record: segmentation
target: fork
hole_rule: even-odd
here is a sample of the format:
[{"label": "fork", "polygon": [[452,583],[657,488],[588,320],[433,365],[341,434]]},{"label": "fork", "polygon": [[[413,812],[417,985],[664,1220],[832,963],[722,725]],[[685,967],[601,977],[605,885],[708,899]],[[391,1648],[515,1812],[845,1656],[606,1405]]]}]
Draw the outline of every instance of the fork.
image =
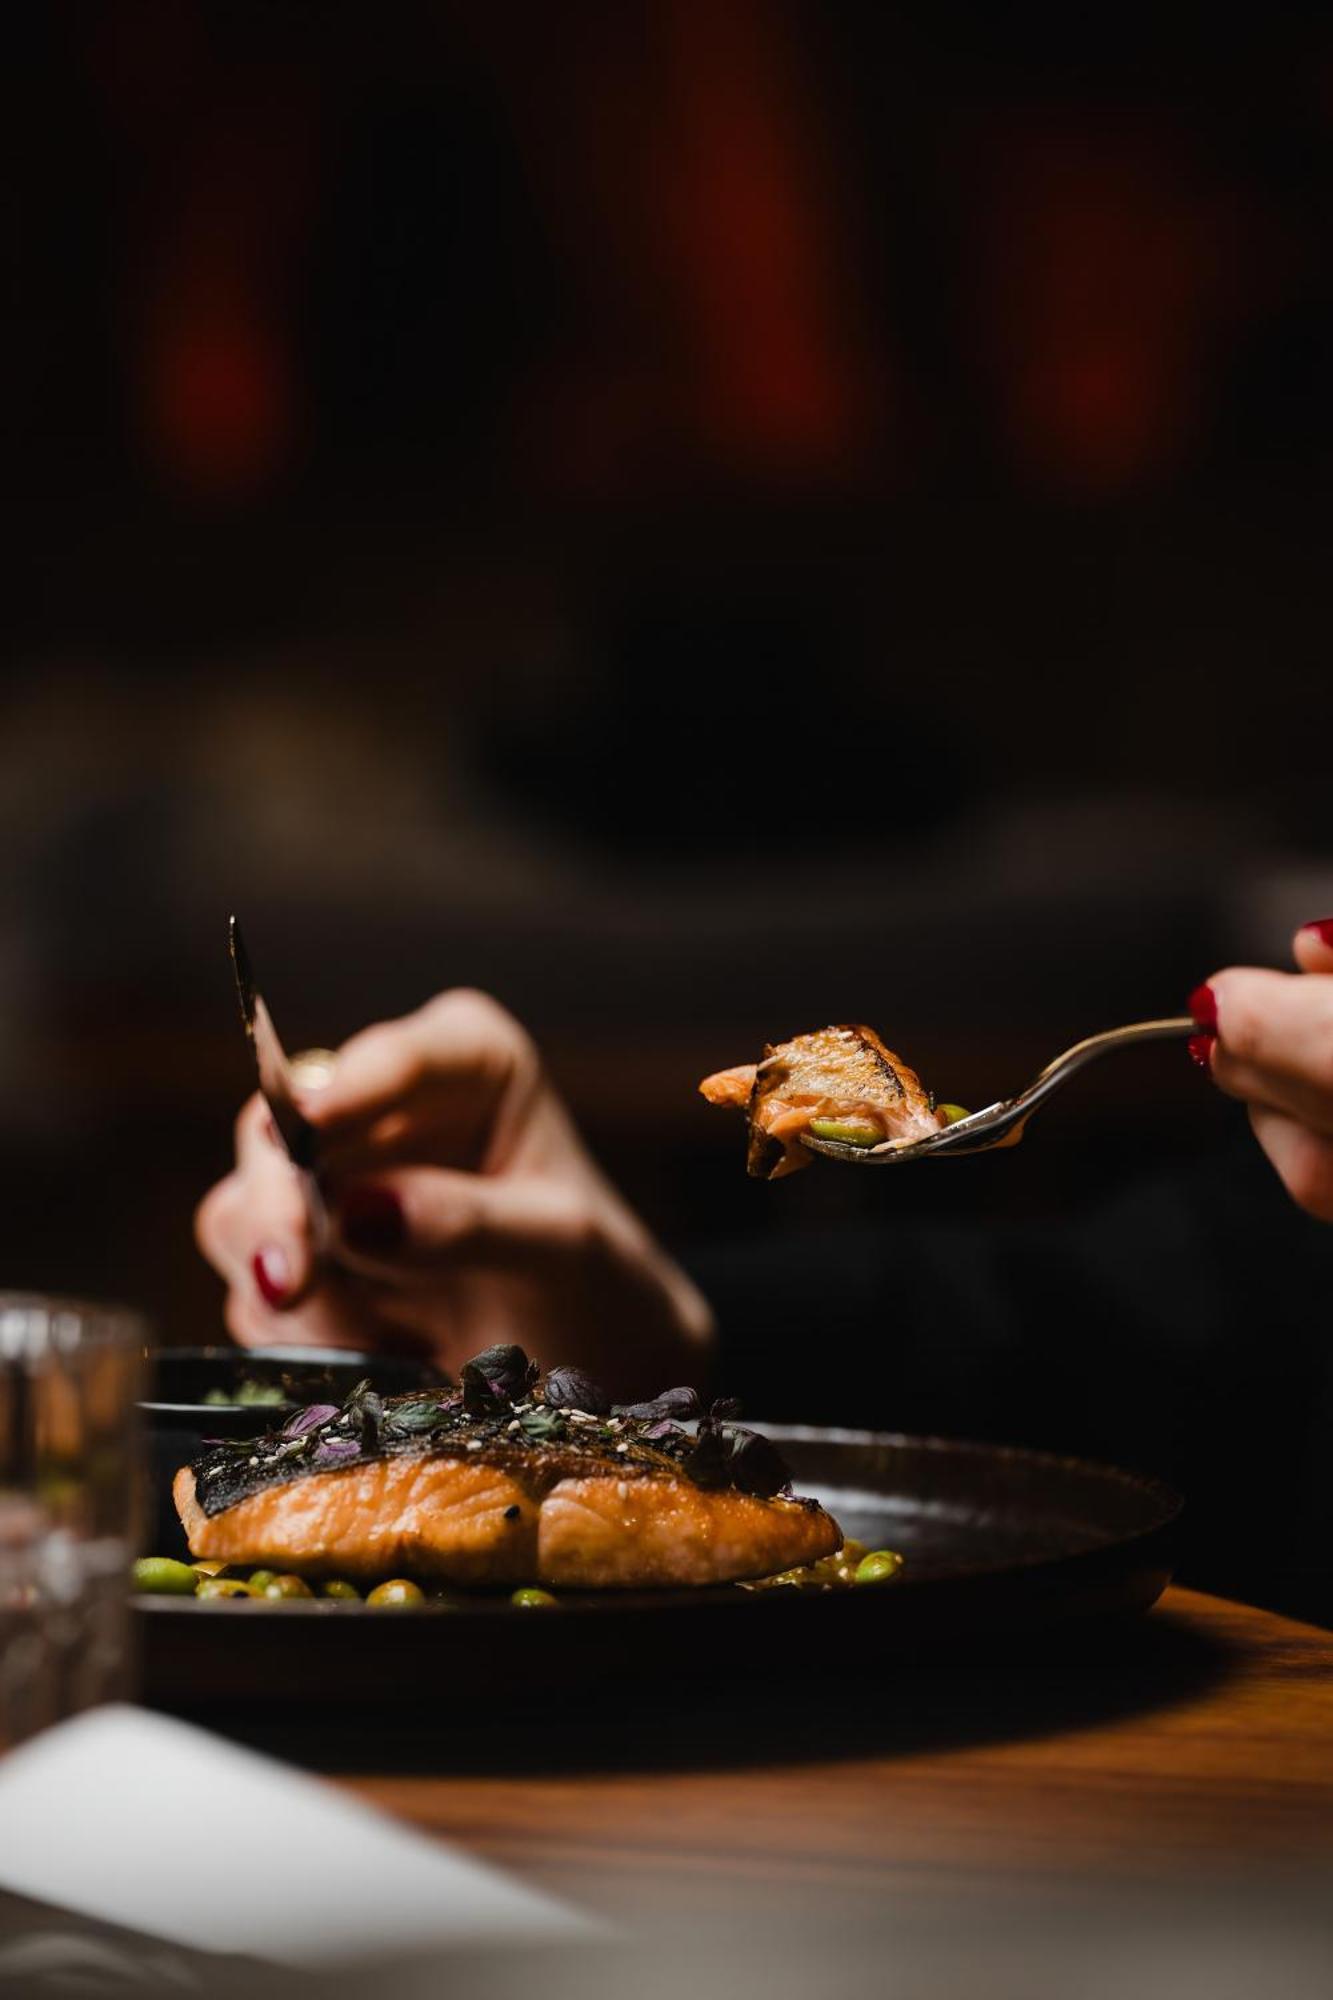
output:
[{"label": "fork", "polygon": [[1137,1043],[1191,1037],[1199,1032],[1198,1023],[1189,1017],[1174,1017],[1137,1023],[1098,1033],[1079,1042],[1049,1063],[1020,1094],[963,1117],[929,1137],[903,1145],[886,1142],[871,1149],[802,1133],[801,1142],[813,1152],[841,1161],[876,1166],[934,1158],[960,1157],[1018,1143],[1033,1112],[1087,1064],[1108,1053]]}]

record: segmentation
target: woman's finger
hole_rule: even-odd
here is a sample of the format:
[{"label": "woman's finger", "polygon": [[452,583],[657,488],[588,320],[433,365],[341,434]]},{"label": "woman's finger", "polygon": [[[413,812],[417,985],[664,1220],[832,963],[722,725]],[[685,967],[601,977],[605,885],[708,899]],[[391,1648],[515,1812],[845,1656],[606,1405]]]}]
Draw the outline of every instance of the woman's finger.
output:
[{"label": "woman's finger", "polygon": [[273,1132],[269,1112],[258,1094],[246,1102],[235,1123],[237,1167],[233,1173],[209,1191],[195,1212],[195,1235],[201,1251],[235,1290],[253,1286],[265,1306],[278,1311],[293,1308],[306,1295],[316,1275],[306,1199],[297,1173]]},{"label": "woman's finger", "polygon": [[534,1175],[482,1176],[438,1168],[400,1168],[332,1191],[331,1212],[338,1261],[367,1277],[407,1285],[430,1281],[442,1273],[468,1269],[503,1270],[516,1275],[542,1271],[576,1256],[590,1258],[596,1247],[596,1228],[577,1186]]},{"label": "woman's finger", "polygon": [[1218,1040],[1209,1040],[1207,1047],[1207,1062],[1213,1081],[1227,1094],[1248,1104],[1266,1107],[1302,1122],[1318,1133],[1333,1137],[1333,1090],[1325,1091],[1300,1080],[1257,1068],[1230,1055]]},{"label": "woman's finger", "polygon": [[1312,1131],[1299,1121],[1263,1106],[1252,1106],[1249,1117],[1256,1137],[1294,1202],[1321,1221],[1333,1222],[1333,1139]]},{"label": "woman's finger", "polygon": [[413,1015],[367,1029],[345,1044],[322,1090],[303,1099],[303,1106],[323,1137],[322,1157],[334,1171],[343,1148],[400,1141],[414,1126],[429,1122],[437,1145],[458,1164],[491,1170],[503,1162],[504,1130],[536,1089],[541,1072],[531,1042],[517,1022],[486,995],[462,989],[443,994]]},{"label": "woman's finger", "polygon": [[301,1304],[289,1310],[270,1309],[257,1287],[246,1283],[231,1286],[224,1307],[224,1319],[232,1335],[242,1345],[250,1349],[283,1346],[371,1350],[384,1346],[378,1314],[355,1281],[340,1273],[329,1273]]},{"label": "woman's finger", "polygon": [[1296,932],[1293,942],[1293,955],[1300,969],[1307,973],[1333,973],[1333,918],[1316,919],[1304,925]]},{"label": "woman's finger", "polygon": [[[1193,996],[1192,1008],[1203,1027],[1215,1027],[1220,1053],[1241,1064],[1311,1088],[1333,1100],[1333,978],[1283,973],[1259,968],[1230,968],[1217,974]],[[1202,1018],[1212,1009],[1212,1021]]]}]

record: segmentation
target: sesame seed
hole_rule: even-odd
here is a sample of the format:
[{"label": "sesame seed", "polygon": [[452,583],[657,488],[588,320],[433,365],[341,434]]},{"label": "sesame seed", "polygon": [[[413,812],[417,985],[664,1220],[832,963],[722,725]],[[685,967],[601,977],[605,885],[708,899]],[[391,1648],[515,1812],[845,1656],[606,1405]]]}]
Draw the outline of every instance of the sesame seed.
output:
[{"label": "sesame seed", "polygon": [[521,1424],[519,1419],[515,1418],[508,1423],[507,1428],[508,1432],[512,1433],[521,1429]]},{"label": "sesame seed", "polygon": [[482,1441],[479,1439],[471,1439],[467,1441],[466,1448],[470,1451],[479,1451],[482,1447]]},{"label": "sesame seed", "polygon": [[627,1443],[621,1442],[616,1445],[615,1449],[618,1454],[628,1454],[630,1448]]}]

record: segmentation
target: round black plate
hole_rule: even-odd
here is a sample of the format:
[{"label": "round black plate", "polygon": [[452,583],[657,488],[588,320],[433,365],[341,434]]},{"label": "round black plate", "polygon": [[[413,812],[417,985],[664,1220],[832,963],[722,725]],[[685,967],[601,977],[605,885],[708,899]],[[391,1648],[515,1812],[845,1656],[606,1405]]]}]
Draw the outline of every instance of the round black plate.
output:
[{"label": "round black plate", "polygon": [[171,1705],[226,1702],[407,1700],[531,1689],[536,1674],[547,1692],[649,1672],[682,1675],[734,1666],[753,1673],[766,1657],[780,1656],[785,1666],[818,1671],[855,1659],[965,1653],[1077,1620],[1147,1610],[1169,1582],[1180,1498],[1159,1482],[1114,1468],[1022,1450],[858,1431],[763,1426],[781,1444],[798,1492],[818,1496],[851,1537],[905,1554],[905,1569],[888,1585],[821,1592],[782,1589],[563,1594],[558,1610],[515,1610],[503,1596],[397,1613],[334,1602],[245,1602],[136,1598],[147,1698]]}]

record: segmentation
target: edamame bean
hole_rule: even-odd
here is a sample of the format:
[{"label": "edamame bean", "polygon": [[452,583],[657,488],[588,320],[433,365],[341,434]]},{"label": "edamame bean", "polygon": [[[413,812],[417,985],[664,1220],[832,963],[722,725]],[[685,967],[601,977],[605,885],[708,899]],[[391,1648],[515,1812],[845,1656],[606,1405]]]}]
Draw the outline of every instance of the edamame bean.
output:
[{"label": "edamame bean", "polygon": [[418,1585],[411,1580],[398,1578],[387,1580],[376,1586],[367,1594],[366,1603],[377,1608],[416,1608],[425,1602],[424,1594]]},{"label": "edamame bean", "polygon": [[259,1595],[248,1582],[236,1578],[213,1577],[201,1579],[197,1593],[200,1598],[212,1599],[235,1598],[252,1599]]},{"label": "edamame bean", "polygon": [[812,1135],[820,1139],[869,1148],[880,1144],[885,1134],[874,1125],[863,1121],[822,1118],[811,1120],[809,1128]]},{"label": "edamame bean", "polygon": [[325,1581],[320,1588],[320,1594],[326,1598],[360,1602],[360,1592],[351,1582],[340,1578],[332,1578]]},{"label": "edamame bean", "polygon": [[279,1600],[311,1598],[314,1594],[303,1579],[294,1574],[276,1574],[263,1586],[261,1595],[266,1599]]},{"label": "edamame bean", "polygon": [[146,1594],[195,1595],[201,1579],[190,1565],[172,1559],[160,1557],[148,1557],[136,1560],[133,1565],[132,1578],[135,1591]]},{"label": "edamame bean", "polygon": [[510,1598],[511,1604],[518,1608],[542,1608],[555,1606],[558,1601],[549,1591],[535,1587],[525,1587],[514,1591]]},{"label": "edamame bean", "polygon": [[937,1106],[938,1113],[942,1116],[947,1126],[973,1115],[965,1108],[955,1103],[945,1103]]},{"label": "edamame bean", "polygon": [[861,1559],[854,1572],[853,1581],[857,1584],[877,1584],[889,1581],[899,1573],[903,1566],[903,1558],[898,1552],[883,1549],[870,1552]]},{"label": "edamame bean", "polygon": [[256,1590],[262,1592],[270,1582],[276,1580],[277,1573],[270,1568],[260,1568],[252,1571],[248,1579],[251,1586]]}]

